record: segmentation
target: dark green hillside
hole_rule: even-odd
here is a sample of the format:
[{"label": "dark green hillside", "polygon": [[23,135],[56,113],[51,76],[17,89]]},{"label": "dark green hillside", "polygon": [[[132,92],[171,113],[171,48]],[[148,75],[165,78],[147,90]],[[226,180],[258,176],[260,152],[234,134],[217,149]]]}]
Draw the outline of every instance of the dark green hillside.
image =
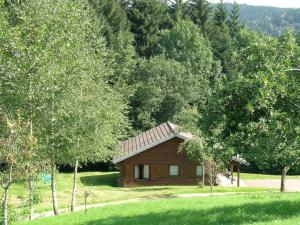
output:
[{"label": "dark green hillside", "polygon": [[[240,5],[241,19],[246,25],[248,27],[253,30],[259,30],[263,32],[274,36],[278,36],[284,32],[288,27],[292,28],[300,32],[300,9],[292,9],[280,8],[264,6],[252,6],[242,4],[244,5]],[[232,4],[226,4],[227,8],[231,10]]]}]

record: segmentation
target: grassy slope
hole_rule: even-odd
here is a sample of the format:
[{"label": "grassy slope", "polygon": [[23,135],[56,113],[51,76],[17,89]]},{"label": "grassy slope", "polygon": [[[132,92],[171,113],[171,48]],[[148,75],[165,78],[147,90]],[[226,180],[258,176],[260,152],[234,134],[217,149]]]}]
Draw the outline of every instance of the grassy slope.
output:
[{"label": "grassy slope", "polygon": [[[79,173],[77,199],[77,205],[84,205],[84,200],[83,195],[85,191],[90,191],[91,195],[88,200],[88,204],[92,204],[104,202],[116,201],[134,198],[138,198],[142,197],[145,198],[154,196],[159,197],[171,196],[172,194],[187,193],[198,193],[209,192],[209,187],[201,188],[194,186],[163,186],[149,187],[127,188],[117,187],[116,179],[120,174],[116,172],[110,172],[106,173],[100,172],[89,172],[87,173]],[[57,183],[57,193],[59,205],[61,209],[69,208],[71,200],[72,182],[72,174],[65,174],[67,173],[57,175],[58,182]],[[35,210],[37,212],[51,210],[51,197],[50,184],[45,184],[41,182],[35,184],[41,200],[39,204],[36,205]],[[18,196],[26,196],[26,187],[21,185],[13,185],[11,192],[11,204],[15,206],[19,205],[20,203]],[[235,188],[215,187],[213,191],[220,192],[254,192],[268,189],[250,188],[241,188],[239,189]]]},{"label": "grassy slope", "polygon": [[82,212],[71,214],[67,214],[56,217],[51,217],[38,220],[28,223],[24,223],[21,225],[109,225],[150,225],[154,224],[159,225],[246,225],[254,224],[259,225],[273,225],[277,224],[284,225],[292,225],[299,224],[300,218],[300,194],[292,193],[288,194],[272,193],[267,194],[253,194],[234,196],[223,196],[203,198],[183,199],[166,199],[121,205],[109,206],[104,208],[92,209],[88,211],[87,216]]}]

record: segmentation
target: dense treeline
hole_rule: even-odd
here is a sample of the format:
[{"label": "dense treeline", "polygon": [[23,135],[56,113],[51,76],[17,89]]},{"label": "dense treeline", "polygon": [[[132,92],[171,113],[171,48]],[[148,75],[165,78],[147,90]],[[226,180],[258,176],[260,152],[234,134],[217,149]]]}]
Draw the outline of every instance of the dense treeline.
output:
[{"label": "dense treeline", "polygon": [[171,120],[194,132],[199,137],[182,147],[199,161],[227,161],[233,154],[243,154],[247,159],[256,163],[259,168],[279,168],[284,174],[299,165],[299,95],[299,71],[300,61],[299,38],[294,31],[288,31],[276,39],[245,28],[240,19],[240,8],[235,3],[229,12],[225,4],[221,3],[214,7],[205,0],[174,1],[158,0],[85,0],[68,1],[38,0],[8,1],[0,0],[0,80],[0,114],[0,162],[2,166],[0,180],[3,191],[2,206],[2,224],[7,225],[9,188],[16,179],[28,183],[28,198],[29,218],[33,215],[34,195],[34,181],[40,172],[52,172],[51,186],[54,214],[59,213],[56,197],[55,173],[57,165],[68,165],[74,167],[74,182],[71,209],[75,210],[77,170],[80,165],[90,162],[110,160],[119,141],[134,133],[148,129],[164,121]]},{"label": "dense treeline", "polygon": [[[287,28],[291,28],[296,30],[300,30],[300,9],[292,9],[280,8],[264,6],[260,6],[240,5],[240,18],[247,27],[252,30],[257,30],[269,35],[275,36],[279,36],[283,34],[287,29]],[[227,4],[226,2],[226,6],[229,11],[232,7],[232,4]]]}]

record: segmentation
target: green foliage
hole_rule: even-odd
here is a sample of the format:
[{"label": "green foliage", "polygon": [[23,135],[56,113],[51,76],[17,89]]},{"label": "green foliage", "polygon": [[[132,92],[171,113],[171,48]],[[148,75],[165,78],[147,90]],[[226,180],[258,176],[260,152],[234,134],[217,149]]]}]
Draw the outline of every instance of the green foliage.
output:
[{"label": "green foliage", "polygon": [[230,33],[230,29],[227,23],[227,18],[228,14],[225,6],[223,2],[220,2],[217,6],[214,11],[212,20],[212,24],[209,29],[208,32],[209,39],[211,43],[215,59],[219,60],[221,62],[222,68],[222,72],[224,73],[228,73],[230,69],[229,66],[230,59],[232,55],[233,47],[232,39]]},{"label": "green foliage", "polygon": [[155,54],[160,55],[165,55],[166,58],[172,59],[190,66],[192,71],[196,73],[202,72],[203,76],[211,70],[212,56],[210,45],[209,43],[203,36],[196,25],[189,21],[178,21],[174,27],[170,30],[165,30],[161,32],[158,41],[157,46],[155,50]]},{"label": "green foliage", "polygon": [[113,38],[114,40],[114,35],[128,31],[129,27],[129,24],[126,17],[126,12],[121,6],[117,0],[90,0],[90,3],[94,9],[97,16],[98,17],[105,21],[104,31],[105,37],[106,37],[109,44],[111,44],[112,40]]},{"label": "green foliage", "polygon": [[299,79],[297,75],[292,75],[286,71],[298,62],[297,54],[295,54],[298,50],[294,39],[291,33],[288,33],[278,40],[270,38],[262,39],[258,39],[260,42],[253,42],[247,47],[242,50],[239,59],[240,65],[240,74],[218,91],[216,95],[210,100],[208,109],[203,119],[207,131],[212,132],[217,131],[215,138],[224,144],[225,148],[232,149],[238,153],[243,153],[252,160],[258,163],[261,168],[266,168],[271,165],[276,165],[281,168],[286,166],[291,167],[298,164],[299,146],[299,98],[294,96],[299,96]]},{"label": "green foliage", "polygon": [[209,20],[212,9],[209,2],[206,0],[189,0],[187,4],[188,12],[189,13],[187,13],[191,20],[197,25],[198,25],[204,35],[205,34],[207,33],[207,27],[209,24]]},{"label": "green foliage", "polygon": [[134,35],[135,46],[137,54],[142,57],[147,57],[149,58],[152,54],[152,47],[156,42],[159,31],[169,26],[170,22],[167,4],[162,1],[158,0],[133,0],[127,7],[127,11],[128,19],[130,22],[131,31]]},{"label": "green foliage", "polygon": [[198,123],[199,116],[199,112],[196,106],[190,107],[191,106],[184,108],[179,112],[175,115],[172,121],[177,124],[183,127],[185,131],[188,131],[193,134],[197,134],[199,132]]},{"label": "green foliage", "polygon": [[166,2],[168,2],[170,6],[170,12],[171,16],[173,19],[175,23],[183,19],[185,19],[186,13],[186,2],[182,0],[170,0]]},{"label": "green foliage", "polygon": [[193,140],[187,141],[182,143],[180,147],[180,150],[186,154],[191,159],[201,163],[211,157],[211,153],[204,138],[199,135],[198,137],[194,137]]},{"label": "green foliage", "polygon": [[240,19],[240,14],[239,5],[235,2],[231,10],[229,23],[230,33],[232,38],[235,38],[238,34],[241,28]]},{"label": "green foliage", "polygon": [[213,21],[214,25],[220,27],[224,27],[226,25],[228,13],[225,5],[222,0],[221,2],[220,0],[220,3],[218,3],[214,11],[213,17]]},{"label": "green foliage", "polygon": [[184,88],[193,84],[193,80],[183,65],[176,61],[171,59],[166,59],[163,57],[153,57],[148,60],[144,59],[139,64],[136,73],[136,82],[140,84],[132,101],[132,110],[131,114],[134,127],[141,129],[146,129],[152,127],[158,123],[164,122],[172,117],[192,100],[196,98],[196,97],[191,89]]},{"label": "green foliage", "polygon": [[[240,19],[250,30],[257,31],[261,32],[267,35],[275,36],[279,36],[283,34],[287,29],[287,28],[291,28],[295,30],[299,30],[300,26],[299,17],[300,19],[300,10],[298,9],[280,8],[264,6],[255,6],[247,5],[241,4],[243,5],[239,5],[240,11]],[[226,8],[231,11],[233,4],[226,3]]]},{"label": "green foliage", "polygon": [[[211,82],[218,79],[219,74],[217,72],[212,75],[212,71],[217,67],[212,68],[215,62],[214,62],[212,54],[212,50],[209,43],[203,36],[200,32],[197,26],[191,22],[182,20],[184,21],[178,21],[174,27],[170,30],[165,30],[161,32],[155,51],[155,53],[159,55],[163,55],[169,59],[173,59],[183,64],[191,75],[190,75],[194,80],[194,85],[196,90],[201,91],[197,93],[198,97],[197,103],[205,101],[210,92]],[[191,86],[187,85],[186,89],[194,88]]]},{"label": "green foliage", "polygon": [[296,41],[299,46],[300,46],[300,33],[299,31],[296,35]]},{"label": "green foliage", "polygon": [[132,116],[134,123],[134,127],[143,128],[148,128],[156,124],[172,119],[177,114],[185,108],[191,105],[202,108],[213,88],[219,75],[218,67],[213,67],[214,63],[210,46],[208,41],[204,39],[196,25],[189,21],[178,21],[171,30],[165,30],[160,33],[159,39],[156,47],[154,51],[157,56],[140,62],[136,74],[136,82],[141,84],[132,100]]},{"label": "green foliage", "polygon": [[128,96],[132,95],[133,89],[135,88],[132,82],[132,76],[134,69],[136,61],[136,55],[135,50],[133,45],[134,39],[132,34],[129,30],[130,28],[125,9],[121,6],[120,2],[115,0],[109,1],[90,0],[91,6],[95,10],[97,18],[103,25],[101,28],[103,33],[106,40],[106,44],[108,49],[107,60],[112,70],[107,79],[110,85],[114,87],[118,92],[122,92],[124,96]]}]

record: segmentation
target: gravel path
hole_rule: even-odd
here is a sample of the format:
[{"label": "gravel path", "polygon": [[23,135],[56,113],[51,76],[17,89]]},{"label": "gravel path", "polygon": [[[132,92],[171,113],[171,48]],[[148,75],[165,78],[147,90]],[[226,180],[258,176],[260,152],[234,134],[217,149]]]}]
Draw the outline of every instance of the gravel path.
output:
[{"label": "gravel path", "polygon": [[[243,186],[250,187],[258,187],[273,188],[280,189],[280,185],[281,181],[280,179],[259,179],[255,180],[243,180]],[[293,192],[300,192],[300,179],[286,179],[286,191]]]}]

